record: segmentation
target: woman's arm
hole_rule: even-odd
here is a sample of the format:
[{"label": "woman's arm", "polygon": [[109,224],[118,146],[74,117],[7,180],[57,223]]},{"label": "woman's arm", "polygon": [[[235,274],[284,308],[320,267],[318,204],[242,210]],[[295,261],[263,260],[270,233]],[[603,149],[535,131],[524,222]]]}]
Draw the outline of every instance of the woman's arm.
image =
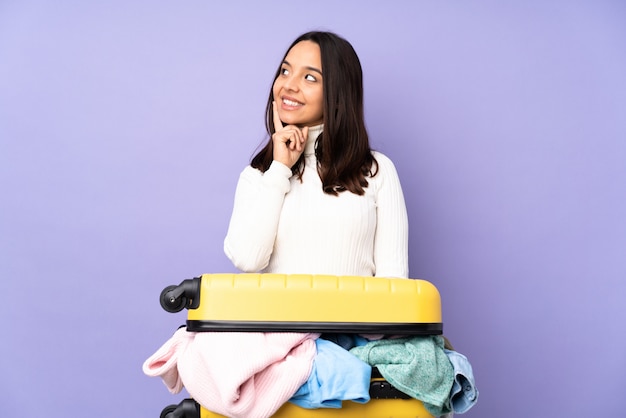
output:
[{"label": "woman's arm", "polygon": [[378,174],[374,178],[378,187],[376,200],[377,210],[377,224],[374,242],[374,259],[377,277],[397,277],[408,278],[408,217],[403,194],[399,178],[393,162],[387,157],[379,153],[374,153],[375,157],[378,163]]},{"label": "woman's arm", "polygon": [[244,169],[240,176],[235,194],[234,205],[227,234],[224,241],[224,251],[227,256],[239,270],[246,272],[258,272],[267,266],[272,252],[285,194],[291,189],[289,179],[292,174],[291,169],[281,163],[275,161],[265,173],[249,166]]}]

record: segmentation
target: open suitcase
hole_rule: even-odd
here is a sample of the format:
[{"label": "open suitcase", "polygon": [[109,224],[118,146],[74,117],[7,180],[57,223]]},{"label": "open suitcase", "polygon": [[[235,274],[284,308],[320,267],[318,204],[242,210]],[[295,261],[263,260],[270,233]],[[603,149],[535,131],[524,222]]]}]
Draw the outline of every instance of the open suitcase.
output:
[{"label": "open suitcase", "polygon": [[[440,295],[435,286],[425,280],[346,276],[259,274],[206,274],[165,288],[160,295],[161,307],[172,313],[187,309],[187,330],[193,332],[223,331],[234,332],[299,332],[410,335],[442,335],[441,306]],[[274,418],[382,418],[432,418],[421,401],[409,397],[385,381],[374,368],[370,384],[370,401],[366,403],[343,402],[342,408],[305,409],[287,402],[274,414]],[[161,413],[161,418],[216,418],[224,416],[207,410],[192,399],[185,399],[180,404],[167,406]]]}]

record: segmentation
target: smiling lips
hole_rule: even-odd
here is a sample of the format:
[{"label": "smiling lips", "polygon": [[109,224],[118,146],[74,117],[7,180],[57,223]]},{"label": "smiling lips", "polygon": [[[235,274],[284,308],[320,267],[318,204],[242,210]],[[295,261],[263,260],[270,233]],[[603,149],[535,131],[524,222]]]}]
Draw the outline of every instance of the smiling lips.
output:
[{"label": "smiling lips", "polygon": [[290,98],[283,97],[282,100],[283,105],[287,107],[294,108],[300,107],[303,106],[303,103],[301,103]]}]

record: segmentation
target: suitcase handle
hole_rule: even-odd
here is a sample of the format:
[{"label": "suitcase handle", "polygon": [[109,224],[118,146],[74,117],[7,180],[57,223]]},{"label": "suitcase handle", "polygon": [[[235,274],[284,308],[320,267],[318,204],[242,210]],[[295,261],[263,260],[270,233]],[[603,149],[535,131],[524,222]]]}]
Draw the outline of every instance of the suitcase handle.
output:
[{"label": "suitcase handle", "polygon": [[160,299],[161,307],[166,311],[172,313],[179,312],[186,308],[189,309],[195,309],[199,307],[200,301],[200,287],[201,277],[195,277],[195,278],[185,280],[178,285],[172,285],[167,287],[161,292]]},{"label": "suitcase handle", "polygon": [[376,380],[370,382],[370,399],[411,399],[411,396],[401,391],[393,386],[388,382],[384,380]]}]

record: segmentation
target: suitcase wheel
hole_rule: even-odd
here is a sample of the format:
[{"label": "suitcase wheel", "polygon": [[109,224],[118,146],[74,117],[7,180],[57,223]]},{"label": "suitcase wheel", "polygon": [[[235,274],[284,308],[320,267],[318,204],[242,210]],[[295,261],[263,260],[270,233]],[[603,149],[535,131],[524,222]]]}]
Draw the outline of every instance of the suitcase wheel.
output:
[{"label": "suitcase wheel", "polygon": [[192,399],[185,399],[177,405],[170,405],[164,408],[160,414],[160,418],[200,418],[200,408],[199,404]]},{"label": "suitcase wheel", "polygon": [[165,311],[173,313],[179,312],[184,309],[194,309],[199,306],[200,284],[201,278],[197,276],[197,278],[185,280],[178,285],[172,285],[167,287],[161,292],[160,299],[161,306]]}]

